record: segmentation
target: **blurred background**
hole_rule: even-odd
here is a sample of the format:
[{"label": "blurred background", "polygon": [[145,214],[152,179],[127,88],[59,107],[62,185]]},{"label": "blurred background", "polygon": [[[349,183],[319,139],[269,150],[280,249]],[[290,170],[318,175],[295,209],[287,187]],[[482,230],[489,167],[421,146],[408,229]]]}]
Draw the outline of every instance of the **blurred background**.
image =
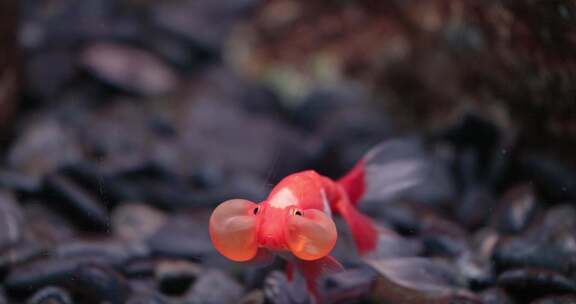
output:
[{"label": "blurred background", "polygon": [[309,168],[336,179],[376,144],[384,142],[377,169],[381,192],[368,194],[359,206],[384,228],[379,251],[369,260],[356,257],[345,224],[334,254],[348,270],[324,279],[321,290],[330,303],[576,303],[576,1],[565,0],[485,1],[441,0],[211,0],[42,0],[1,0],[0,13],[0,303],[308,303],[307,294],[287,282],[280,259],[271,265],[242,265],[226,261],[214,251],[207,234],[207,217],[217,204],[233,197],[262,201],[274,184],[288,174]]}]

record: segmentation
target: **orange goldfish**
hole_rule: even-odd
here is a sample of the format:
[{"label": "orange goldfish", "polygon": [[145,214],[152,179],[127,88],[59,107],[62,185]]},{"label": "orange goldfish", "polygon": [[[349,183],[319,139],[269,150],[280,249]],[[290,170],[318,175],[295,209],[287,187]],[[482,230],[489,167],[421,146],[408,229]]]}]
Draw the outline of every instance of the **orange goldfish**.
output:
[{"label": "orange goldfish", "polygon": [[371,220],[357,210],[356,205],[365,190],[364,171],[364,163],[362,159],[348,174],[336,181],[310,170],[291,174],[279,182],[264,201],[257,203],[241,199],[233,199],[222,203],[213,211],[209,223],[210,238],[218,252],[230,260],[241,262],[254,260],[262,254],[274,253],[286,258],[288,277],[291,281],[294,266],[304,276],[307,288],[318,302],[319,298],[316,282],[319,276],[342,269],[340,263],[329,255],[339,237],[332,215],[336,213],[343,217],[350,229],[359,253],[364,254],[375,249],[378,237],[378,230]]}]

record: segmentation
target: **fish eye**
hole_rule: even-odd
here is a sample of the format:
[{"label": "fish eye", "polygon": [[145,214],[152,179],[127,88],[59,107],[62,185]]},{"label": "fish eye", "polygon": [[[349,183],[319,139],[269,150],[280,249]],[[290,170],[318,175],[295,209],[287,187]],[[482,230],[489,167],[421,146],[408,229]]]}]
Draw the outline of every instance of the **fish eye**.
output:
[{"label": "fish eye", "polygon": [[256,215],[257,215],[259,211],[259,207],[255,207],[253,210],[253,214]]},{"label": "fish eye", "polygon": [[299,209],[298,209],[295,208],[290,210],[290,215],[295,216],[302,216],[303,214],[303,212]]}]

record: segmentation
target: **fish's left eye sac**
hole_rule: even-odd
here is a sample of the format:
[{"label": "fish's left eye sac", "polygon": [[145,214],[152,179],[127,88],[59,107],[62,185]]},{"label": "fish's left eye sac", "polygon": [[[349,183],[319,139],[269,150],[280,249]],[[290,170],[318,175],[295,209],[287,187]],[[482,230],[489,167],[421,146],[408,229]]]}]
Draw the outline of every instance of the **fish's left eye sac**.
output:
[{"label": "fish's left eye sac", "polygon": [[335,245],[337,237],[337,232],[336,227],[331,218],[321,211],[313,209],[304,211],[297,209],[293,209],[286,222],[287,226],[286,233],[286,238],[288,246],[291,252],[297,257],[304,260],[316,260],[328,255]]}]

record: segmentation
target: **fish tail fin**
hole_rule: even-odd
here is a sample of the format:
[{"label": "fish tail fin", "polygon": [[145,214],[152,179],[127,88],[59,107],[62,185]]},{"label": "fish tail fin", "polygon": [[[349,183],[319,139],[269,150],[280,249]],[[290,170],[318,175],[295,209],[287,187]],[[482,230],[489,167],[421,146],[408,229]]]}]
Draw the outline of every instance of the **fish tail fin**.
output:
[{"label": "fish tail fin", "polygon": [[358,251],[362,256],[375,250],[377,246],[379,235],[378,229],[371,219],[357,210],[356,207],[351,204],[345,196],[340,198],[335,207],[338,212],[344,219],[348,225],[351,232]]},{"label": "fish tail fin", "polygon": [[365,161],[366,160],[362,159],[356,163],[356,164],[347,174],[340,178],[337,182],[346,192],[351,204],[356,206],[364,194],[366,186],[365,183]]},{"label": "fish tail fin", "polygon": [[304,277],[306,282],[306,286],[308,290],[316,302],[318,304],[324,303],[318,288],[318,281],[321,277],[344,270],[344,267],[334,258],[330,256],[325,257],[317,260],[311,261],[298,260],[297,267]]}]

